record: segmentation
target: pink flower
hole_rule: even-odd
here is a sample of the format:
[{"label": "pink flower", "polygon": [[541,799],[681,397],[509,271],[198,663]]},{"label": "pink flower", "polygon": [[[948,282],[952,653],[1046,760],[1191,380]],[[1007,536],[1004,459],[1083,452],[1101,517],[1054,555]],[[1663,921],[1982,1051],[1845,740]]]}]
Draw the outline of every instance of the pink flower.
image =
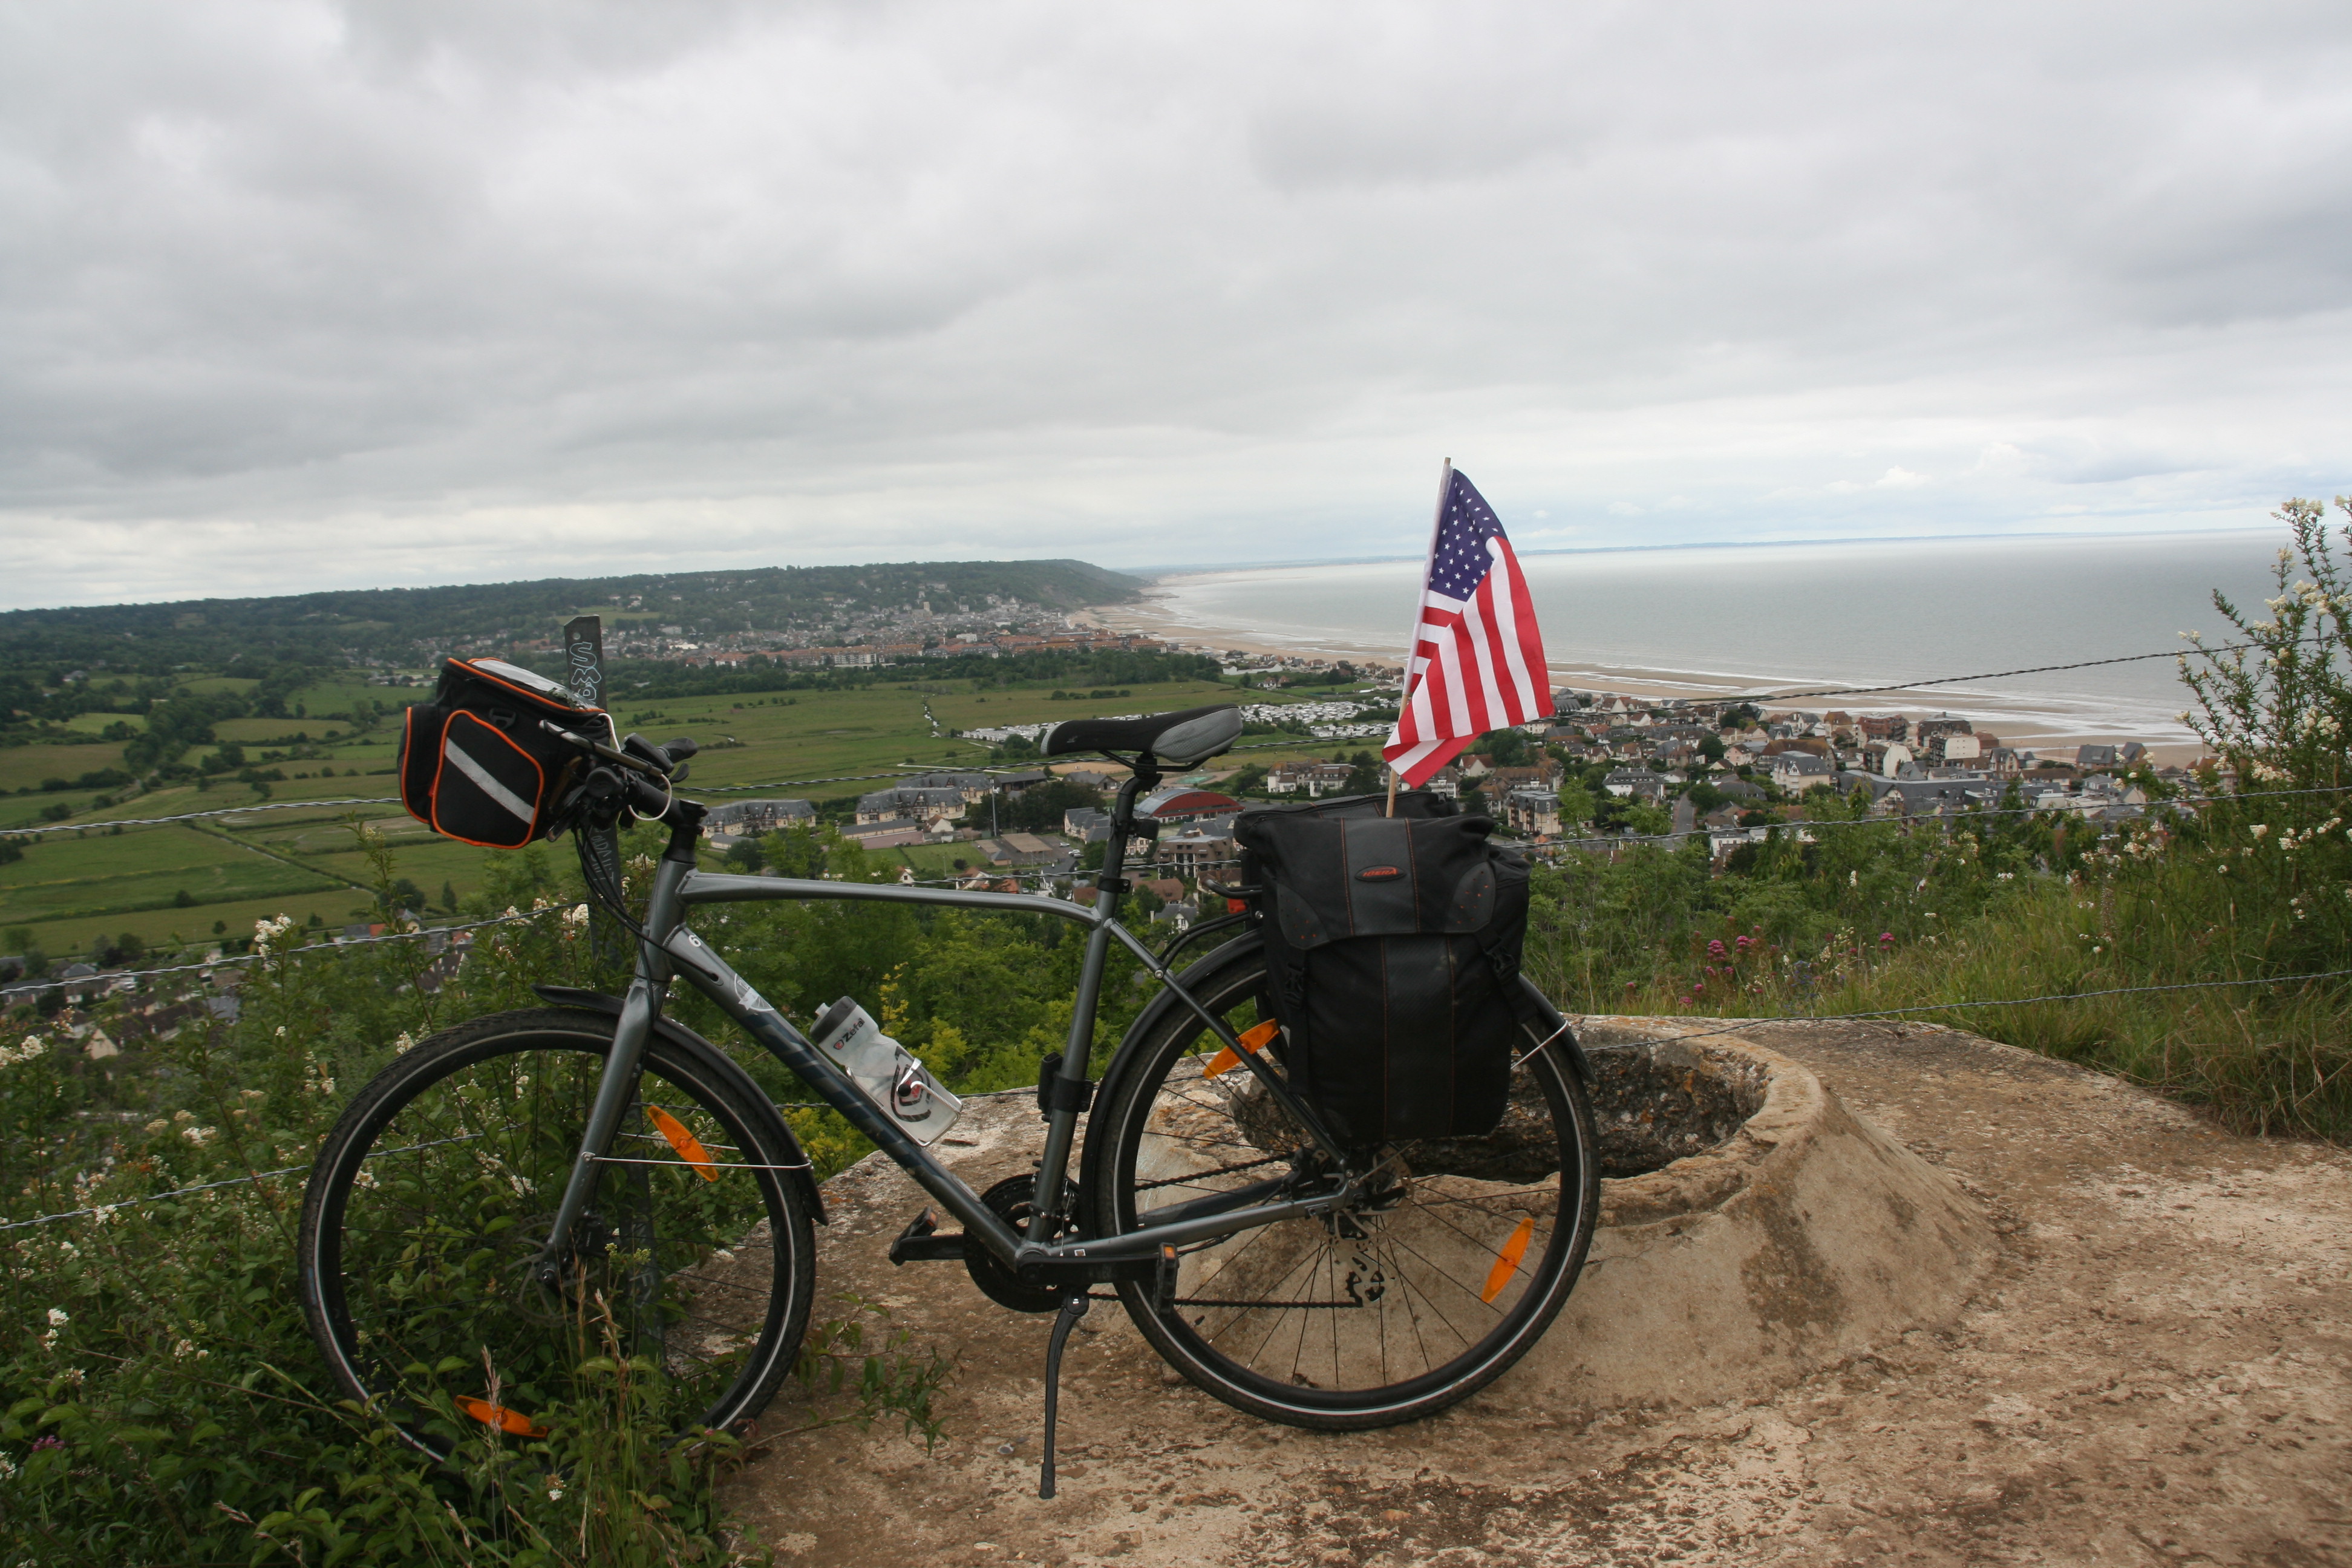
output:
[{"label": "pink flower", "polygon": [[1719,958],[1726,956],[1726,949],[1724,944],[1719,939],[1711,941],[1708,944],[1708,952],[1711,957]]},{"label": "pink flower", "polygon": [[1895,940],[1892,932],[1882,932],[1879,941],[1882,947],[1892,946]]}]

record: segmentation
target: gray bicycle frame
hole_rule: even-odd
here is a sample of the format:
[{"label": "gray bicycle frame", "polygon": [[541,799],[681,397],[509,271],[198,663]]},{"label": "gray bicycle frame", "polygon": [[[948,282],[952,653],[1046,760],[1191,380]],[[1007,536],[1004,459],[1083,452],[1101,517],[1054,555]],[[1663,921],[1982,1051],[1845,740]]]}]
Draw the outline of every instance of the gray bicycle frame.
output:
[{"label": "gray bicycle frame", "polygon": [[[919,904],[1055,916],[1090,929],[1060,1073],[1065,1079],[1083,1084],[1091,1049],[1100,984],[1113,940],[1122,944],[1249,1069],[1340,1168],[1341,1150],[1277,1073],[1181,984],[1171,969],[1116,918],[1125,879],[1107,870],[1093,907],[1037,894],[713,874],[667,853],[656,863],[635,973],[628,989],[582,1144],[535,1272],[551,1285],[560,1272],[564,1241],[586,1207],[599,1171],[635,1093],[645,1048],[674,976],[703,993],[961,1220],[968,1235],[1016,1270],[1034,1264],[1117,1262],[1153,1258],[1163,1246],[1187,1247],[1292,1217],[1317,1215],[1345,1205],[1356,1193],[1352,1177],[1313,1197],[1234,1208],[1242,1193],[1271,1192],[1274,1182],[1153,1210],[1138,1230],[1118,1237],[1045,1244],[1031,1241],[984,1205],[978,1194],[875,1106],[853,1082],[682,921],[688,907],[703,903],[815,900]],[[1034,1205],[1041,1221],[1058,1215],[1080,1111],[1067,1107],[1050,1110]],[[1105,864],[1123,867],[1126,832],[1115,826]],[[1137,784],[1131,778],[1121,793],[1116,822],[1123,825]]]}]

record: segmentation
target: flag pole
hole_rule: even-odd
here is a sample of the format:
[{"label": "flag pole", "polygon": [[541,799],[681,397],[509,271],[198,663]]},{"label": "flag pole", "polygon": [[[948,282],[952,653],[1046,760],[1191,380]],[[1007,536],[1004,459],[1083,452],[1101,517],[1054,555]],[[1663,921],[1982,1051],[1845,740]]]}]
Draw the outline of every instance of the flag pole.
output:
[{"label": "flag pole", "polygon": [[[1440,489],[1433,518],[1431,542],[1425,556],[1423,597],[1426,595],[1430,565],[1433,563],[1435,547],[1443,524],[1446,499],[1450,492],[1451,461],[1450,456],[1443,460]],[[1417,634],[1421,622],[1422,596],[1417,596],[1404,658],[1400,705],[1410,696],[1414,653],[1417,647]],[[1397,772],[1391,763],[1387,769],[1389,774],[1385,816],[1392,818],[1399,780]]]}]

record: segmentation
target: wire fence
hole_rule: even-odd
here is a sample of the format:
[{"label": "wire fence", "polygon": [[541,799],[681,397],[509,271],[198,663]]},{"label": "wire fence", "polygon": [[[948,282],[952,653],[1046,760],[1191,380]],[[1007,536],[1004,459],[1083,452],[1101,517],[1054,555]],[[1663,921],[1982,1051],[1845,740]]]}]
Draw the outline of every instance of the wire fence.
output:
[{"label": "wire fence", "polygon": [[[2191,982],[2050,994],[2031,997],[1941,1003],[1831,1014],[1737,1018],[1712,1029],[1682,1032],[1662,1037],[1664,1041],[1677,1043],[1729,1035],[1763,1025],[1860,1022],[1924,1014],[2027,1005],[2120,995],[2261,985],[2288,985],[2352,976],[2352,968],[2290,975]],[[308,1167],[285,1167],[115,1201],[0,1225],[3,1233],[104,1214],[110,1216],[118,1208],[160,1202],[232,1186],[247,1185],[304,1171]],[[1027,1087],[959,1095],[964,1102],[1034,1097],[1038,1090]],[[835,1109],[824,1101],[776,1102],[777,1110]]]},{"label": "wire fence", "polygon": [[534,920],[563,911],[564,906],[549,905],[530,911],[519,911],[478,921],[415,928],[407,931],[333,939],[328,942],[219,957],[180,964],[137,970],[106,970],[71,978],[50,976],[14,983],[0,992],[0,998],[11,998],[55,988],[69,992],[111,988],[120,982],[169,974],[205,972],[266,962],[273,958],[285,959],[338,955],[352,948],[386,943],[426,940],[433,937]]}]

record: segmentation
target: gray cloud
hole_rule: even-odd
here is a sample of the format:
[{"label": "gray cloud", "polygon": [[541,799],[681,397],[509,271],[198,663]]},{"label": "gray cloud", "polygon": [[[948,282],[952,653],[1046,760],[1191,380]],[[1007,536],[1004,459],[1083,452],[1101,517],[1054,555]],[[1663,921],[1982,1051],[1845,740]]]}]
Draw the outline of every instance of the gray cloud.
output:
[{"label": "gray cloud", "polygon": [[0,492],[14,604],[743,562],[1071,552],[1115,564],[1346,555],[1416,548],[1439,456],[1454,457],[1530,542],[1567,543],[2254,522],[2282,494],[2352,488],[2343,353],[2352,321],[2352,16],[2335,7],[1441,6],[632,5],[23,4],[0,5]]}]

